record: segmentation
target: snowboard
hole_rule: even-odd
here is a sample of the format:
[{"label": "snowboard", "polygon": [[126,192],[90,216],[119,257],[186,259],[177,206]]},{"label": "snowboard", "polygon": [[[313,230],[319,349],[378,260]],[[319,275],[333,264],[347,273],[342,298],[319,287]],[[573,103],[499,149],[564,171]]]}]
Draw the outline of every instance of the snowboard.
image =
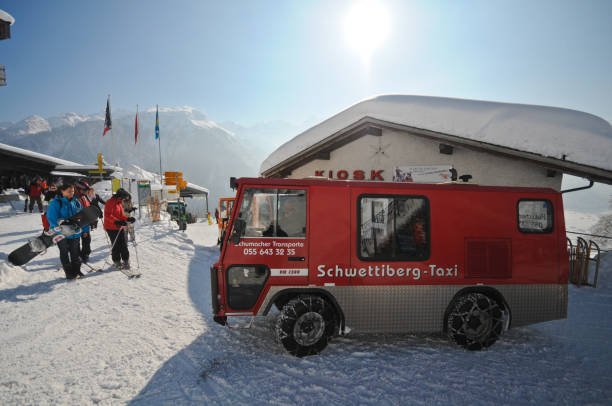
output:
[{"label": "snowboard", "polygon": [[[29,241],[9,254],[8,260],[11,264],[19,266],[25,264],[52,245],[64,238],[79,232],[81,228],[86,226],[103,216],[101,210],[96,206],[90,206],[83,209],[69,218],[61,220],[61,224],[54,228],[53,230],[45,231],[39,236]],[[56,232],[60,232],[59,236]]]}]

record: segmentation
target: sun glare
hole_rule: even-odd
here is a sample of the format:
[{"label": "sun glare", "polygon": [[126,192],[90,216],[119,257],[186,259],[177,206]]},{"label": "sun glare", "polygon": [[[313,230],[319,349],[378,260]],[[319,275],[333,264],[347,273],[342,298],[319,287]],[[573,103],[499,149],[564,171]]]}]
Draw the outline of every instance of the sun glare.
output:
[{"label": "sun glare", "polygon": [[365,64],[369,66],[373,51],[381,46],[388,34],[389,28],[389,16],[387,10],[380,2],[372,0],[366,0],[358,3],[350,10],[345,21],[345,35],[350,45],[360,56]]}]

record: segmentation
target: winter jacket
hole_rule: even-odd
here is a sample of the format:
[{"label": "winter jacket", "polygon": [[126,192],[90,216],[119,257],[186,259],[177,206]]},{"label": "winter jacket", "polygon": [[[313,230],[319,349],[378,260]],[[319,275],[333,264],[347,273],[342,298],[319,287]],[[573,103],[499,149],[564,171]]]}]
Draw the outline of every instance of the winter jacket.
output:
[{"label": "winter jacket", "polygon": [[121,220],[125,221],[129,218],[125,214],[123,208],[121,198],[113,197],[106,201],[104,209],[104,229],[109,230],[118,230],[122,227],[116,225],[114,221],[119,221]]},{"label": "winter jacket", "polygon": [[[51,229],[59,225],[58,224],[60,219],[66,219],[79,212],[82,208],[81,204],[75,199],[68,200],[67,198],[59,196],[52,200],[47,209],[47,219]],[[67,237],[65,238],[73,239],[80,238],[81,232]],[[88,226],[81,229],[84,232],[90,231]]]},{"label": "winter jacket", "polygon": [[76,199],[78,199],[81,204],[83,208],[88,207],[91,205],[89,199],[84,195],[77,195],[75,194]]},{"label": "winter jacket", "polygon": [[34,183],[30,185],[29,192],[30,197],[37,197],[41,196],[43,190],[41,186]]},{"label": "winter jacket", "polygon": [[60,195],[61,194],[57,191],[54,191],[50,190],[45,193],[44,201],[52,201],[55,197]]}]

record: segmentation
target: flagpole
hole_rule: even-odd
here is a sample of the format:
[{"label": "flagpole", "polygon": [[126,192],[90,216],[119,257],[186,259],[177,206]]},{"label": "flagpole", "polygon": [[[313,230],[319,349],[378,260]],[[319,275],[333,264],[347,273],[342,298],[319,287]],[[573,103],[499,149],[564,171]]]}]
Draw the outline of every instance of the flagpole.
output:
[{"label": "flagpole", "polygon": [[[111,137],[113,164],[115,166],[117,166],[117,161],[116,156],[115,145],[114,132],[112,129],[112,124],[109,130],[111,133]],[[110,106],[110,97],[111,95],[109,93],[108,98],[108,107],[109,113],[111,109]]]},{"label": "flagpole", "polygon": [[138,143],[139,126],[138,113],[139,112],[138,108],[138,104],[137,103],[136,120],[135,139],[135,143],[137,143],[138,153],[138,157],[139,167],[142,171],[142,167],[141,150],[140,143]]},{"label": "flagpole", "polygon": [[[139,166],[140,170],[139,175],[142,173],[143,169],[142,170],[141,147],[140,143],[138,143],[139,128],[138,109],[138,103],[137,105],[135,129],[135,143],[137,143],[138,153],[138,158]],[[142,203],[140,200],[140,184],[139,180],[142,180],[142,176],[141,179],[137,179],[137,189],[136,187],[138,198],[138,207],[139,219],[143,218],[142,217],[141,211]]]},{"label": "flagpole", "polygon": [[159,128],[158,107],[158,105],[156,105],[156,136],[158,140],[159,160],[160,184],[163,185],[163,175],[162,169],[161,148],[161,138]]}]

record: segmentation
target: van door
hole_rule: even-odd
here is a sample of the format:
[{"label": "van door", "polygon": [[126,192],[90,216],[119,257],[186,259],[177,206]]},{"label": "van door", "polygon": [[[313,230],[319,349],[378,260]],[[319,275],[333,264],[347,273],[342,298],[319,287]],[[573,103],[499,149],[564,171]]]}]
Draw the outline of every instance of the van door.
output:
[{"label": "van door", "polygon": [[224,267],[226,271],[227,301],[231,311],[244,312],[256,312],[259,300],[265,287],[273,285],[306,285],[308,276],[307,209],[307,188],[245,187],[234,224],[242,223],[241,241],[236,245],[229,240],[224,257]]}]

